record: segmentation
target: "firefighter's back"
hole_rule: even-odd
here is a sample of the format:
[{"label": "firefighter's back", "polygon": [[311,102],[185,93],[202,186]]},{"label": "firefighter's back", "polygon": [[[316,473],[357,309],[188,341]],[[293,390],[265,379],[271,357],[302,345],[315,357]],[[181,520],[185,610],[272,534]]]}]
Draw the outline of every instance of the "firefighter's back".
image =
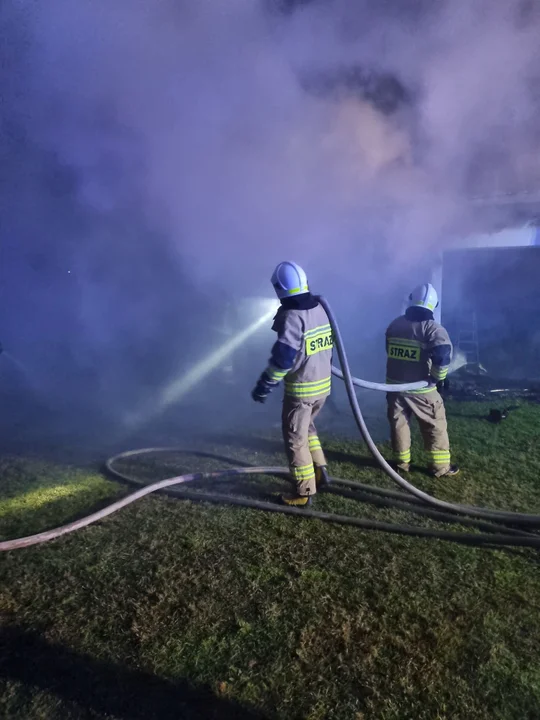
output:
[{"label": "firefighter's back", "polygon": [[386,332],[387,366],[387,383],[412,383],[420,381],[429,381],[431,361],[429,355],[430,346],[440,327],[432,318],[420,321],[412,320],[403,315],[394,320],[389,326]]},{"label": "firefighter's back", "polygon": [[286,311],[285,326],[290,325],[291,329],[300,327],[303,334],[302,342],[293,367],[285,379],[285,390],[287,394],[296,397],[311,398],[327,396],[331,388],[331,368],[333,344],[332,329],[325,309],[318,303],[314,308],[306,309],[293,309]]}]

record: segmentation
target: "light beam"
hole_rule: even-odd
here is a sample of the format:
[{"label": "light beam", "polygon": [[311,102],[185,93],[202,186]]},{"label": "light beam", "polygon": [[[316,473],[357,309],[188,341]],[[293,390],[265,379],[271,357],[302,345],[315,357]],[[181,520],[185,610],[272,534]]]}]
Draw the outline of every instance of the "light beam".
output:
[{"label": "light beam", "polygon": [[151,416],[159,414],[181,399],[203,381],[211,372],[217,368],[237,349],[258,330],[273,317],[280,304],[274,300],[266,299],[261,301],[263,313],[260,317],[243,330],[239,332],[195,365],[187,372],[171,382],[160,392],[158,400],[151,408],[146,411],[132,414],[125,419],[126,425],[133,427],[138,426],[149,420]]},{"label": "light beam", "polygon": [[261,327],[275,314],[275,306],[253,323],[233,337],[197,364],[183,376],[170,383],[162,392],[160,396],[159,405],[163,409],[182,398],[216,368]]}]

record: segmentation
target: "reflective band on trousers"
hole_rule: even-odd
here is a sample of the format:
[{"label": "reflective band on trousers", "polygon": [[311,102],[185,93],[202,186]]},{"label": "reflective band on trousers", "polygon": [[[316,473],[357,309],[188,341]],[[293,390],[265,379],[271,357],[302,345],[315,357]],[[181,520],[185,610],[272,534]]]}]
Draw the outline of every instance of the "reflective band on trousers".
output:
[{"label": "reflective band on trousers", "polygon": [[318,436],[310,436],[308,440],[309,444],[309,449],[312,450],[321,449],[322,447],[319,439]]},{"label": "reflective band on trousers", "polygon": [[331,377],[330,377],[314,382],[299,382],[293,383],[285,381],[285,391],[287,395],[299,398],[312,398],[329,393],[331,389]]},{"label": "reflective band on trousers", "polygon": [[403,462],[410,462],[411,458],[411,451],[410,449],[405,451],[395,453],[395,457],[398,461]]},{"label": "reflective band on trousers", "polygon": [[296,467],[294,466],[291,467],[291,471],[293,475],[295,480],[299,481],[303,481],[308,480],[315,477],[314,465],[311,462],[309,465]]},{"label": "reflective band on trousers", "polygon": [[434,450],[430,451],[427,451],[432,460],[434,464],[440,464],[444,465],[449,463],[451,458],[450,451],[445,451]]}]

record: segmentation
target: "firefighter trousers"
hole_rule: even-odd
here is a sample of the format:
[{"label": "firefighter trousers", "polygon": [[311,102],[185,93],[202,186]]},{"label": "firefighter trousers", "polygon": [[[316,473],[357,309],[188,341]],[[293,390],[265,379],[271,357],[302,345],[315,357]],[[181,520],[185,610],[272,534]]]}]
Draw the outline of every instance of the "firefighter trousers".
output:
[{"label": "firefighter trousers", "polygon": [[423,439],[425,449],[429,455],[430,469],[436,476],[443,476],[450,468],[450,450],[445,409],[443,400],[437,390],[426,393],[413,394],[387,393],[388,419],[390,424],[393,452],[399,468],[408,471],[411,459],[411,444],[410,419],[414,415],[418,422]]},{"label": "firefighter trousers", "polygon": [[282,421],[282,431],[291,474],[297,485],[297,493],[301,496],[312,495],[316,494],[315,466],[326,466],[326,460],[314,424],[314,420],[323,408],[327,396],[315,399],[300,399],[284,395]]}]

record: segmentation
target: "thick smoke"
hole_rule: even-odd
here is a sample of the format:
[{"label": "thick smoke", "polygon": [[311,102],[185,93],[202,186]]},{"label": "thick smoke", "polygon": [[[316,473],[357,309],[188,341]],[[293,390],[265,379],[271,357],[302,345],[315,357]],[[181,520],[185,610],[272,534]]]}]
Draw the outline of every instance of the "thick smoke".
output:
[{"label": "thick smoke", "polygon": [[479,226],[468,199],[473,195],[528,189],[540,179],[538,147],[539,14],[535,3],[476,0],[374,3],[358,0],[297,3],[266,0],[161,0],[50,0],[46,3],[6,0],[0,8],[2,44],[2,289],[4,339],[30,366],[39,386],[66,395],[68,368],[78,368],[67,394],[73,399],[80,390],[81,368],[99,403],[125,408],[153,392],[160,382],[216,345],[209,329],[217,325],[223,298],[269,293],[268,277],[275,262],[293,258],[308,269],[314,286],[332,298],[359,344],[379,334],[409,286],[424,279],[436,253],[450,246],[457,236]]}]

